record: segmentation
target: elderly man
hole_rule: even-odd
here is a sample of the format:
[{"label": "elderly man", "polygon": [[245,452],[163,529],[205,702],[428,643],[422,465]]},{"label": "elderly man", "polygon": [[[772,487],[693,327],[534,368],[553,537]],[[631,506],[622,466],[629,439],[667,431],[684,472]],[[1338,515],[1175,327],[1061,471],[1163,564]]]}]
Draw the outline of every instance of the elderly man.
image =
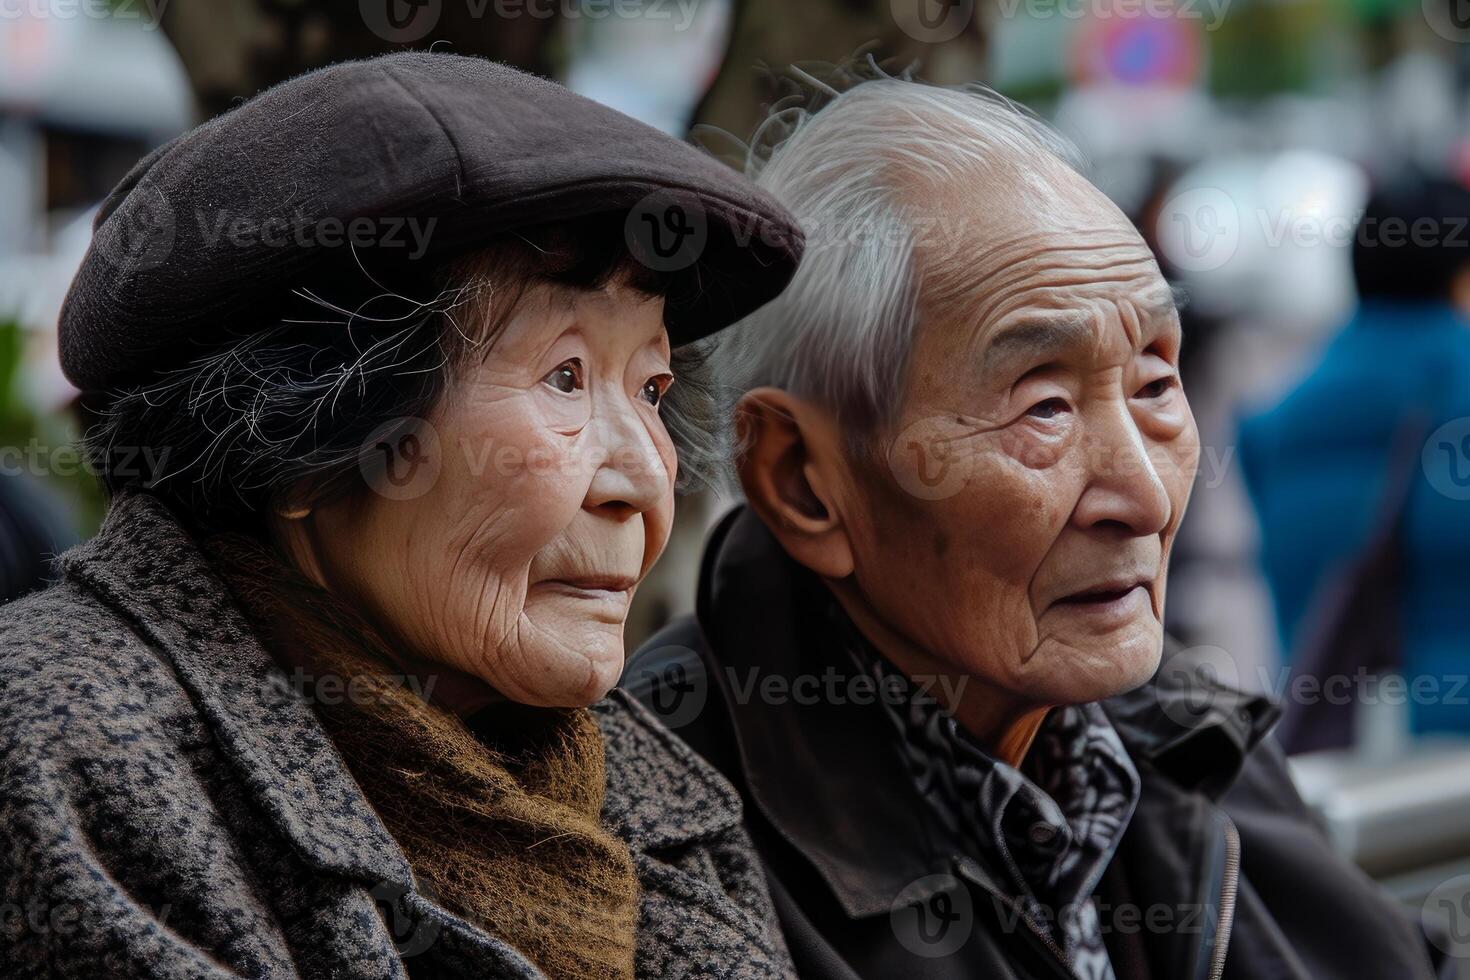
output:
[{"label": "elderly man", "polygon": [[1276,714],[1270,703],[1161,665],[1167,563],[1200,452],[1178,371],[1180,328],[1169,290],[1143,241],[1120,212],[1073,168],[1063,142],[995,96],[882,79],[855,86],[786,132],[758,180],[799,217],[808,235],[807,259],[783,297],[744,321],[711,353],[739,438],[734,455],[746,503],[717,527],[704,560],[697,622],[674,623],[634,657],[626,681],[739,787],[789,945],[803,976],[853,978],[1418,978],[1432,973],[1422,933],[1358,872],[1336,858],[1304,809],[1267,734]]}]

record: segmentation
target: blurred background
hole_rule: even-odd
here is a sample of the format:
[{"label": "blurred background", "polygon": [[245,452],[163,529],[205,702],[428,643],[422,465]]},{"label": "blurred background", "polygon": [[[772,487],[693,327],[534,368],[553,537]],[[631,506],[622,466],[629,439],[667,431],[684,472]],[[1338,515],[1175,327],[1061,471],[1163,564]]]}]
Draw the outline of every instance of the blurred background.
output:
[{"label": "blurred background", "polygon": [[[812,71],[859,56],[937,83],[982,81],[1055,123],[1090,159],[1093,178],[1139,225],[1184,301],[1184,378],[1205,446],[1192,504],[1175,550],[1167,613],[1194,670],[1283,697],[1297,780],[1340,848],[1422,913],[1448,919],[1455,950],[1470,956],[1470,634],[1470,227],[1470,78],[1470,4],[1463,0],[415,0],[0,0],[0,602],[43,583],[51,556],[96,530],[103,503],[72,442],[84,423],[54,355],[58,306],[87,245],[96,204],[147,150],[273,83],[320,64],[405,47],[441,46],[530,68],[671,133],[691,137],[734,164],[769,106],[793,90],[793,65]],[[703,533],[727,502],[705,497],[687,501],[672,548],[640,595],[629,646],[692,604]],[[1411,231],[1417,219],[1428,233],[1390,241],[1395,221]]]}]

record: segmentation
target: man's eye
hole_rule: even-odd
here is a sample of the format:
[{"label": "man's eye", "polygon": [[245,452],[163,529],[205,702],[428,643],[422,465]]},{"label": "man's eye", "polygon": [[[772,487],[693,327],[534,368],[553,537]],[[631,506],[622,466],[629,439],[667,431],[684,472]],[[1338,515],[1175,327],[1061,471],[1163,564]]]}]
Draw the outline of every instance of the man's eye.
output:
[{"label": "man's eye", "polygon": [[1154,399],[1164,397],[1175,384],[1175,378],[1171,376],[1164,376],[1142,387],[1137,393],[1135,397]]},{"label": "man's eye", "polygon": [[646,381],[640,392],[640,396],[651,405],[658,406],[674,380],[672,374],[660,374]]},{"label": "man's eye", "polygon": [[579,359],[573,358],[559,365],[542,379],[542,383],[546,384],[561,392],[570,393],[583,388],[582,363]]},{"label": "man's eye", "polygon": [[1049,398],[1038,403],[1027,410],[1026,415],[1030,417],[1046,420],[1054,417],[1067,409],[1067,403],[1062,398]]}]

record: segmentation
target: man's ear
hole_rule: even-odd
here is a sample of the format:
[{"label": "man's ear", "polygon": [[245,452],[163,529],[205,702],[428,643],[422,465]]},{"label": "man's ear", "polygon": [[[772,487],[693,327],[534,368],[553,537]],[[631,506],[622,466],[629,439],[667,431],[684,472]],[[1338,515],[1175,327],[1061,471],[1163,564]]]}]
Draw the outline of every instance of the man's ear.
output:
[{"label": "man's ear", "polygon": [[853,572],[852,546],[835,491],[844,460],[839,433],[830,413],[782,390],[768,387],[754,389],[743,396],[737,407],[737,430],[740,443],[738,470],[746,501],[792,557],[824,578],[843,579]]}]

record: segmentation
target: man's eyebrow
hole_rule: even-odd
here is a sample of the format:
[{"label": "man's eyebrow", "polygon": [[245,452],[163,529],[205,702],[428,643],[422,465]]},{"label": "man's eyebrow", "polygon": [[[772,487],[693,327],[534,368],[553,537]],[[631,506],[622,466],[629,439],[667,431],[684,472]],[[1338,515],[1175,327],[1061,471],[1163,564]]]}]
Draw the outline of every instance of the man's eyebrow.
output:
[{"label": "man's eyebrow", "polygon": [[1039,313],[1001,329],[989,342],[984,351],[983,369],[987,371],[998,370],[1004,366],[1024,359],[1031,359],[1048,353],[1088,347],[1098,342],[1095,323],[1092,315],[1080,310]]},{"label": "man's eyebrow", "polygon": [[[985,346],[983,367],[985,371],[997,370],[1010,363],[1036,358],[1045,354],[1085,348],[1098,342],[1094,316],[1085,310],[1056,310],[1036,313],[1001,329]],[[1174,291],[1151,293],[1135,302],[1145,321],[1173,320],[1178,315],[1178,305]]]},{"label": "man's eyebrow", "polygon": [[1155,292],[1149,294],[1138,301],[1138,307],[1145,316],[1151,318],[1170,318],[1178,315],[1187,297],[1181,288],[1174,287],[1164,291]]}]

